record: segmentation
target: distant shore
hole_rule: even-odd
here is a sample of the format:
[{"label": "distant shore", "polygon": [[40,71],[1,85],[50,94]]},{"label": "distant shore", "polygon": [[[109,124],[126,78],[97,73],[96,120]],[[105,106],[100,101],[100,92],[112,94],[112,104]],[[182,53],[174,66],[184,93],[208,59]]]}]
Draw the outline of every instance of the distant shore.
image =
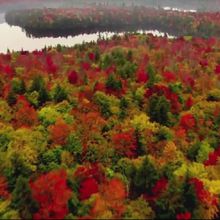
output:
[{"label": "distant shore", "polygon": [[195,13],[193,12],[187,12],[175,10],[169,10],[140,7],[88,7],[86,8],[73,8],[51,9],[37,9],[17,11],[8,12],[6,15],[6,20],[9,25],[19,26],[25,30],[27,34],[36,37],[57,36],[55,37],[63,36],[76,35],[86,33],[91,33],[107,31],[119,32],[126,31],[148,30],[152,29],[167,33],[176,36],[191,36],[208,37],[212,36],[216,37],[220,37],[220,13],[202,12]]}]

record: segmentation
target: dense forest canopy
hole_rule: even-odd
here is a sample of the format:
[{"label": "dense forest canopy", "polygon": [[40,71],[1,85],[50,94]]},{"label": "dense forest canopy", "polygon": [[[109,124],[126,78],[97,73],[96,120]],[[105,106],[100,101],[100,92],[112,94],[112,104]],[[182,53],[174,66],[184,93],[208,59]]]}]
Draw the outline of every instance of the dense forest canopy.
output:
[{"label": "dense forest canopy", "polygon": [[[0,219],[77,219],[81,220],[106,219],[174,219],[179,220],[202,219],[216,220],[220,218],[220,0],[0,0],[0,27],[0,50],[6,48],[0,55]],[[65,43],[51,44],[57,38],[54,32],[60,33],[73,30],[81,40],[80,44],[69,45]],[[50,34],[43,46],[34,43],[42,36],[33,37],[32,30],[38,34]],[[34,50],[18,45],[23,41],[20,34],[26,35],[25,41],[34,46]],[[156,31],[164,35],[146,34],[146,31]],[[89,33],[95,32],[97,39],[89,39]],[[126,28],[138,28],[137,34]],[[85,35],[90,41],[86,43],[82,40]],[[7,46],[13,42],[12,50]],[[112,37],[106,35],[111,33]]]}]

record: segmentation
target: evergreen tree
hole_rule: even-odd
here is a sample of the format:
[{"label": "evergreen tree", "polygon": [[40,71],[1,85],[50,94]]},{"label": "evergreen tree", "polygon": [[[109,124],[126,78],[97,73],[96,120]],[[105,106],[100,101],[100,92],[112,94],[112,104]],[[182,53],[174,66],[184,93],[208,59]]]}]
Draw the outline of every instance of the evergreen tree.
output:
[{"label": "evergreen tree", "polygon": [[45,102],[50,100],[50,98],[48,92],[44,86],[40,89],[39,94],[38,100],[40,105],[43,105]]},{"label": "evergreen tree", "polygon": [[121,81],[116,79],[115,75],[111,74],[110,74],[106,82],[106,87],[109,89],[116,90],[120,90],[122,88],[122,84]]},{"label": "evergreen tree", "polygon": [[59,103],[57,102],[62,102],[62,101],[67,99],[67,93],[64,88],[63,88],[59,85],[57,85],[54,92],[54,97],[53,97],[55,102]]},{"label": "evergreen tree", "polygon": [[153,165],[149,160],[147,157],[146,157],[143,162],[143,163],[140,168],[137,168],[131,181],[131,192],[137,194],[132,196],[137,197],[144,193],[146,193],[150,194],[153,186],[154,186],[156,182],[159,178],[159,175],[157,171]]},{"label": "evergreen tree", "polygon": [[153,87],[153,86],[157,81],[156,72],[154,68],[150,63],[147,68],[147,71],[149,78],[147,85],[148,88]]},{"label": "evergreen tree", "polygon": [[16,99],[17,101],[16,96],[16,95],[14,91],[12,90],[10,90],[10,91],[7,98],[7,103],[11,106],[15,104],[16,104]]},{"label": "evergreen tree", "polygon": [[33,200],[31,192],[29,185],[29,182],[27,178],[20,176],[19,176],[16,182],[16,184],[15,188],[13,192],[12,203],[13,208],[18,209],[20,213],[20,216],[24,219],[32,219],[32,213],[35,213],[37,210],[37,203]]},{"label": "evergreen tree", "polygon": [[155,121],[163,125],[169,126],[169,114],[168,114],[170,111],[170,104],[164,96],[155,96],[155,95],[151,97],[149,103],[149,115],[152,121]]},{"label": "evergreen tree", "polygon": [[43,80],[42,76],[37,76],[33,79],[32,84],[30,90],[30,92],[36,91],[39,92],[40,91],[43,86],[44,88],[44,78]]},{"label": "evergreen tree", "polygon": [[12,81],[12,89],[15,94],[24,94],[26,90],[25,84],[24,80],[22,80],[16,79]]}]

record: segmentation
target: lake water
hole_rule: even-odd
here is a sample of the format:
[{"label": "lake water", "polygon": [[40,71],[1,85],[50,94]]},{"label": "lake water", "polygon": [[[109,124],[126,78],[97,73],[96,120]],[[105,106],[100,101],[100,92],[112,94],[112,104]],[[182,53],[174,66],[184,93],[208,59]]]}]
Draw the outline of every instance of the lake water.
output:
[{"label": "lake water", "polygon": [[[6,53],[8,49],[11,51],[15,51],[26,50],[30,51],[39,50],[45,47],[46,46],[57,46],[57,44],[59,44],[65,46],[72,46],[85,42],[89,42],[96,41],[98,40],[100,36],[106,38],[110,38],[116,33],[112,32],[107,32],[88,34],[83,34],[75,36],[63,37],[50,37],[34,38],[26,35],[25,31],[23,31],[20,27],[14,26],[9,26],[4,20],[4,15],[0,13],[0,53]],[[143,32],[147,33],[151,33],[157,36],[164,36],[165,34],[156,30],[148,30],[146,31],[139,31],[137,32],[143,33]],[[173,36],[168,35],[168,37],[173,38]],[[124,33],[120,33],[118,34],[122,34]]]}]

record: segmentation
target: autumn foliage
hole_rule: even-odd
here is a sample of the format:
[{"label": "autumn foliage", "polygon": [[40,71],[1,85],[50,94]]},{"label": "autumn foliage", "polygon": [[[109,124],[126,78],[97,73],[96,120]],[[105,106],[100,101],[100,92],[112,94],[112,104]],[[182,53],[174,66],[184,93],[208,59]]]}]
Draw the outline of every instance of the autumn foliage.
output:
[{"label": "autumn foliage", "polygon": [[66,216],[68,212],[68,208],[67,203],[71,196],[71,191],[68,187],[66,182],[67,180],[67,175],[65,171],[63,170],[59,170],[61,171],[53,171],[47,174],[41,176],[33,182],[30,183],[33,198],[37,201],[39,205],[39,209],[37,213],[34,214],[34,219],[62,219]]},{"label": "autumn foliage", "polygon": [[[118,35],[108,40],[100,39],[95,43],[84,44],[69,48],[60,46],[32,52],[21,51],[0,55],[0,219],[32,218],[37,219],[219,219],[220,175],[219,171],[220,159],[220,101],[219,76],[220,40],[216,38],[211,39],[186,37],[172,39],[143,34],[128,34]],[[53,14],[47,15],[47,19],[53,20]],[[75,14],[69,11],[71,17]]]},{"label": "autumn foliage", "polygon": [[60,145],[64,145],[66,143],[68,135],[69,135],[70,131],[70,126],[66,124],[63,120],[59,119],[58,119],[55,124],[49,127],[49,131],[50,131],[51,138],[54,144]]},{"label": "autumn foliage", "polygon": [[16,126],[20,127],[25,126],[29,127],[35,125],[38,121],[36,110],[34,109],[24,97],[18,97],[17,106],[18,104],[18,109],[16,113],[15,114],[15,118]]},{"label": "autumn foliage", "polygon": [[0,179],[0,197],[2,200],[2,198],[4,199],[8,199],[10,195],[10,193],[8,191],[7,181],[5,177],[1,176]]}]

